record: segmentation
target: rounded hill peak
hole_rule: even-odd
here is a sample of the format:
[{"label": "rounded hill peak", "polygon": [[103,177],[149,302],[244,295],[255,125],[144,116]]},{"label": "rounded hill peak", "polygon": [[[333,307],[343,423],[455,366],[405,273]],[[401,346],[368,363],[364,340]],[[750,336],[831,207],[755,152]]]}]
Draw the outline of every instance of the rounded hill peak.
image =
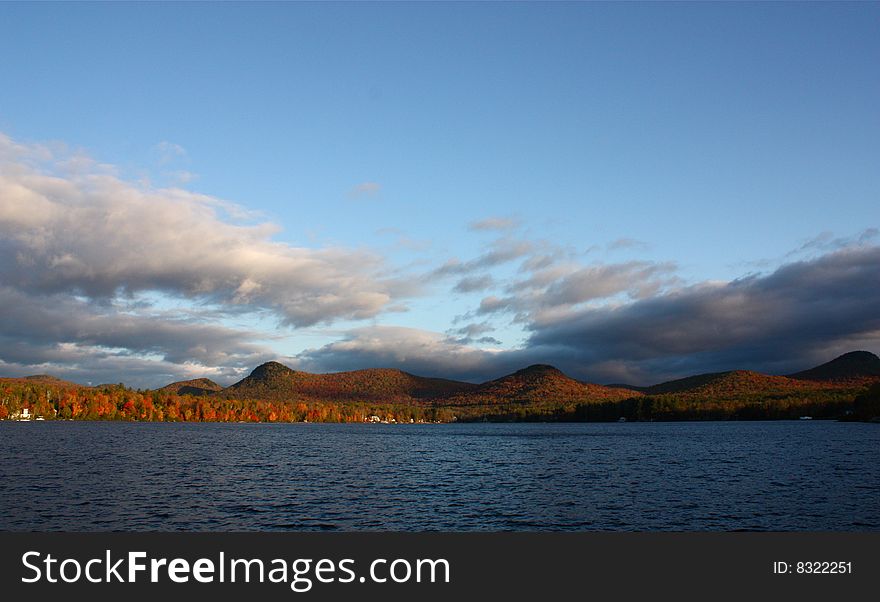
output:
[{"label": "rounded hill peak", "polygon": [[880,361],[880,357],[870,351],[859,350],[846,353],[832,361],[839,361],[843,360],[850,361],[864,361],[873,362]]},{"label": "rounded hill peak", "polygon": [[522,369],[502,378],[538,379],[549,378],[568,378],[559,369],[547,364],[532,364],[531,366]]},{"label": "rounded hill peak", "polygon": [[561,371],[553,366],[545,364],[534,364],[516,372],[515,375],[524,376],[562,376],[563,374]]},{"label": "rounded hill peak", "polygon": [[294,370],[276,361],[270,361],[257,366],[251,373],[249,378],[256,380],[265,380],[294,373]]},{"label": "rounded hill peak", "polygon": [[791,377],[812,380],[847,380],[880,377],[880,358],[872,352],[861,350],[846,353],[826,363],[811,369],[796,373]]}]

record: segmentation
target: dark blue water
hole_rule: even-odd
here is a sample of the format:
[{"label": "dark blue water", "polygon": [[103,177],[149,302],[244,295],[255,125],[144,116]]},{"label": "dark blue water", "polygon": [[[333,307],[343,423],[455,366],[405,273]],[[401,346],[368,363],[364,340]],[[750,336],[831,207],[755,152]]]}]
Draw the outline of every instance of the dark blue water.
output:
[{"label": "dark blue water", "polygon": [[788,422],[407,425],[90,423],[49,421],[40,423],[0,422],[0,530],[415,530],[880,530],[880,425],[812,421]]}]

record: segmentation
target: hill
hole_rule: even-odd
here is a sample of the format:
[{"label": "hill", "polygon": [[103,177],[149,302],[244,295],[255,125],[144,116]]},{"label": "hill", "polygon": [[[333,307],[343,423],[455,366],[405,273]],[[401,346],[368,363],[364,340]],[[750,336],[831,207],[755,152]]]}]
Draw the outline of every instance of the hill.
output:
[{"label": "hill", "polygon": [[536,364],[500,378],[478,384],[418,376],[396,369],[371,369],[325,374],[296,371],[275,361],[262,364],[237,383],[225,389],[208,379],[183,380],[153,391],[136,391],[120,384],[88,387],[46,375],[0,379],[0,419],[15,417],[22,408],[31,408],[31,414],[52,419],[194,421],[366,422],[380,418],[385,422],[518,421],[721,420],[795,419],[808,416],[814,418],[870,419],[876,416],[877,387],[880,383],[880,361],[873,353],[853,351],[818,367],[788,376],[777,376],[742,370],[702,374],[645,387],[605,386],[577,381],[550,365]]},{"label": "hill", "polygon": [[477,388],[474,384],[444,379],[417,376],[395,369],[371,369],[325,374],[317,374],[294,370],[277,362],[270,362],[260,365],[247,377],[223,390],[220,396],[243,399],[291,400],[408,402],[441,399],[453,394],[465,392]]},{"label": "hill", "polygon": [[326,374],[316,374],[293,370],[277,362],[269,362],[258,367],[246,378],[222,391],[221,396],[242,399],[337,401],[427,402],[444,406],[489,405],[508,403],[556,404],[626,399],[640,393],[629,390],[584,383],[567,376],[552,366],[534,365],[504,377],[478,385],[444,379],[420,377],[395,369],[372,369]]},{"label": "hill", "polygon": [[44,374],[21,377],[8,377],[0,378],[0,382],[40,385],[49,387],[70,388],[88,388],[87,386],[69,381],[53,376]]},{"label": "hill", "polygon": [[648,395],[674,394],[689,397],[703,397],[717,399],[723,399],[736,396],[812,390],[823,387],[821,383],[812,383],[781,376],[768,375],[752,371],[737,370],[725,372],[703,374],[675,380],[648,387],[643,391]]},{"label": "hill", "polygon": [[704,374],[666,382],[646,388],[644,396],[611,403],[579,405],[571,419],[588,421],[625,419],[642,421],[657,420],[736,420],[795,419],[806,416],[818,418],[834,418],[843,416],[852,411],[854,399],[864,390],[863,386],[841,381],[809,381],[742,370]]},{"label": "hill", "polygon": [[880,357],[870,352],[864,351],[854,351],[842,355],[828,362],[816,367],[790,375],[790,378],[802,380],[832,382],[866,383],[880,380]]},{"label": "hill", "polygon": [[452,396],[446,401],[451,405],[493,405],[501,403],[517,403],[541,405],[555,404],[582,403],[619,400],[641,395],[639,392],[623,388],[616,388],[581,382],[571,378],[551,365],[533,365],[509,375],[482,384],[470,391]]},{"label": "hill", "polygon": [[201,396],[208,395],[220,391],[224,388],[215,382],[207,378],[200,378],[183,381],[174,382],[157,390],[172,393],[179,395],[188,395]]}]

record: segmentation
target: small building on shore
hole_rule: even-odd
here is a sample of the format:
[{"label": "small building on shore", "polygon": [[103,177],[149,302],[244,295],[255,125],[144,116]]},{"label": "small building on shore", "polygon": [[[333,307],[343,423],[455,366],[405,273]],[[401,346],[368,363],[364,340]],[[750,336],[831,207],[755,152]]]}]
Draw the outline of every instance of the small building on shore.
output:
[{"label": "small building on shore", "polygon": [[26,407],[14,412],[12,412],[9,416],[10,419],[15,420],[28,420],[32,419],[30,408]]}]

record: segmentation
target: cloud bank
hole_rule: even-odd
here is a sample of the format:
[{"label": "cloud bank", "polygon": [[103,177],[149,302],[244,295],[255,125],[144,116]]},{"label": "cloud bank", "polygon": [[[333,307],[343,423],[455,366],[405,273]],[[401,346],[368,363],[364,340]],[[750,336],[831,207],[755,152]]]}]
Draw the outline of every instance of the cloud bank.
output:
[{"label": "cloud bank", "polygon": [[[300,247],[272,240],[279,228],[271,223],[242,224],[249,215],[242,208],[217,198],[177,188],[156,188],[122,179],[113,168],[59,146],[24,145],[0,134],[0,291],[5,307],[0,334],[6,341],[0,360],[11,366],[39,365],[43,358],[36,348],[42,344],[47,353],[61,345],[72,345],[79,353],[86,349],[116,349],[116,355],[156,354],[172,366],[190,362],[207,368],[236,366],[266,354],[247,342],[258,334],[184,321],[155,312],[132,317],[119,311],[119,302],[153,292],[222,313],[264,312],[276,316],[281,326],[300,327],[371,318],[392,307],[399,311],[402,298],[414,290],[413,285],[391,275],[383,257],[366,249]],[[66,361],[56,353],[54,361]]]},{"label": "cloud bank", "polygon": [[[490,379],[531,363],[552,363],[574,376],[596,382],[626,382],[645,385],[700,372],[746,368],[775,373],[789,373],[823,362],[851,349],[880,349],[880,247],[860,245],[831,252],[813,259],[788,264],[767,275],[755,275],[728,282],[708,282],[659,290],[672,266],[631,263],[580,269],[545,281],[537,291],[524,288],[506,298],[484,297],[476,314],[518,312],[530,335],[520,348],[501,351],[476,349],[470,345],[478,334],[489,331],[485,323],[472,324],[453,332],[458,338],[422,331],[380,328],[353,331],[343,340],[302,354],[304,364],[321,369],[344,365],[348,369],[373,365],[394,366],[418,372],[477,381]],[[578,304],[622,292],[629,294],[629,301],[592,306]]]},{"label": "cloud bank", "polygon": [[221,218],[230,205],[216,198],[179,189],[154,189],[136,186],[117,177],[94,169],[72,172],[63,166],[68,158],[51,156],[36,164],[25,162],[36,152],[0,136],[0,278],[5,285],[30,294],[80,294],[96,300],[149,290],[230,305],[243,305],[277,312],[292,326],[306,326],[343,319],[361,319],[376,316],[393,301],[403,284],[385,276],[384,258],[367,251],[338,248],[311,249],[272,241],[278,228],[272,224],[240,225]]},{"label": "cloud bank", "polygon": [[[675,262],[634,259],[607,263],[591,260],[589,253],[524,236],[517,220],[496,217],[468,224],[473,236],[494,235],[473,258],[452,258],[423,266],[418,277],[405,277],[376,251],[339,247],[311,248],[276,241],[277,225],[255,222],[248,210],[220,199],[178,188],[158,188],[124,179],[113,168],[59,145],[25,145],[0,136],[0,373],[18,375],[41,372],[94,381],[125,379],[132,386],[154,386],[180,378],[209,376],[228,383],[264,360],[279,359],[264,343],[279,333],[231,325],[237,316],[260,316],[288,333],[307,327],[337,339],[286,359],[301,369],[332,371],[370,367],[398,367],[415,373],[477,381],[494,378],[532,363],[552,363],[578,378],[599,382],[651,383],[698,372],[747,368],[780,374],[800,370],[852,349],[880,350],[880,255],[876,226],[848,238],[822,233],[791,253],[776,270],[730,281],[684,282]],[[427,290],[472,304],[441,333],[385,323],[414,295]],[[608,243],[608,250],[642,251],[646,244],[627,237]],[[342,334],[325,329],[341,321],[347,325]],[[362,193],[379,190],[376,184],[364,183]],[[162,152],[181,154],[170,142]],[[348,322],[366,320],[367,326],[352,327]]]}]

